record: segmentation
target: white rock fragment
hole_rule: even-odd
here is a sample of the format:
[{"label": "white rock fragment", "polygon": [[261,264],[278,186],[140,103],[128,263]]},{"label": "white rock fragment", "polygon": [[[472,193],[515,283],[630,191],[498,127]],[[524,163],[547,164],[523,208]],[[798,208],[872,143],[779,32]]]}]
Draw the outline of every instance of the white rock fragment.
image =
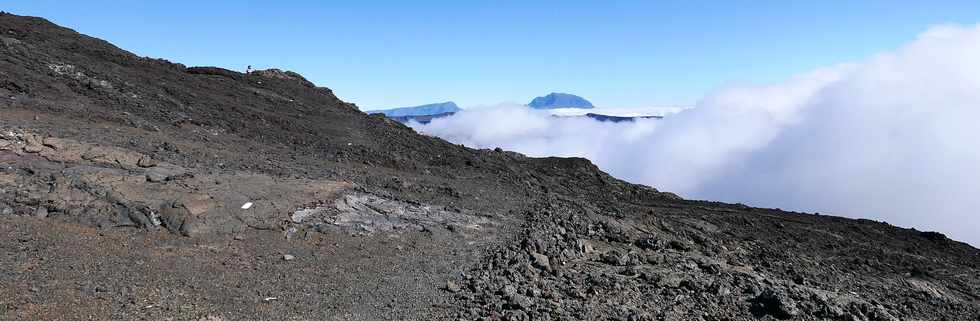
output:
[{"label": "white rock fragment", "polygon": [[291,216],[291,220],[295,223],[301,223],[307,218],[313,216],[313,215],[323,211],[321,208],[315,208],[311,209],[301,209],[294,212]]},{"label": "white rock fragment", "polygon": [[254,204],[251,202],[245,202],[241,207],[241,209],[249,209]]},{"label": "white rock fragment", "polygon": [[295,259],[295,256],[288,254],[284,255],[283,256],[283,260],[286,261],[291,261]]}]

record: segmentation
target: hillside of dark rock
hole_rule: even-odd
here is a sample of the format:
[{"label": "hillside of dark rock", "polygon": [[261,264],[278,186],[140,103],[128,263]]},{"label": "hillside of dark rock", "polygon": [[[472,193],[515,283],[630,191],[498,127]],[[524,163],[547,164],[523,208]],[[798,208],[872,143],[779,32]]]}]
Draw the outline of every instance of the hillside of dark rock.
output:
[{"label": "hillside of dark rock", "polygon": [[980,250],[937,233],[895,227],[886,223],[692,200],[613,178],[581,158],[533,158],[502,150],[475,150],[423,135],[382,115],[367,115],[295,72],[271,69],[244,73],[213,67],[189,67],[164,60],[142,57],[44,20],[0,13],[0,294],[0,319],[10,320],[612,320],[980,320]]}]

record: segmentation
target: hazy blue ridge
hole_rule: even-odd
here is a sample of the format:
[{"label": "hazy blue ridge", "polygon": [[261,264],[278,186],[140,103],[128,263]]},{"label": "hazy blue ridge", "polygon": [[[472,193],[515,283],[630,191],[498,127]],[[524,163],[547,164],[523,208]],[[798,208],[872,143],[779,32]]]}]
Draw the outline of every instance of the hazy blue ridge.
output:
[{"label": "hazy blue ridge", "polygon": [[405,107],[388,109],[365,111],[369,113],[382,113],[389,117],[420,116],[453,113],[457,112],[461,110],[455,103],[450,101],[451,102],[436,103],[410,107]]},{"label": "hazy blue ridge", "polygon": [[536,109],[574,108],[594,108],[591,102],[581,97],[575,95],[564,93],[552,93],[545,96],[535,98],[526,106]]}]

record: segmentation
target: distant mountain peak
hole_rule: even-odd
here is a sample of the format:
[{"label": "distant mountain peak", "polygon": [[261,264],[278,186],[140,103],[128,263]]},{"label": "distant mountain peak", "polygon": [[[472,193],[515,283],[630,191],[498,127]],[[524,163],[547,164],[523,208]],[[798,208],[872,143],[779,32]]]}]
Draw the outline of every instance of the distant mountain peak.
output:
[{"label": "distant mountain peak", "polygon": [[554,92],[547,95],[535,98],[526,106],[536,109],[574,108],[594,108],[591,102],[579,96],[571,94]]},{"label": "distant mountain peak", "polygon": [[445,114],[449,113],[449,114],[457,112],[461,110],[455,103],[451,101],[429,104],[417,106],[377,110],[372,110],[367,112],[382,113],[389,117],[421,116]]}]

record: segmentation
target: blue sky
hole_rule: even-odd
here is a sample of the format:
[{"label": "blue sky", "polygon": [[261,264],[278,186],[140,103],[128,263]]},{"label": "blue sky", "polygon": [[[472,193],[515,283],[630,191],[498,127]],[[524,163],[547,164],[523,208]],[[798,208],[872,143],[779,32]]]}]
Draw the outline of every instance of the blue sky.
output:
[{"label": "blue sky", "polygon": [[292,1],[285,3],[250,1],[10,1],[0,0],[0,10],[26,15],[43,16],[59,24],[108,41],[140,55],[163,58],[188,65],[213,65],[242,71],[247,64],[259,68],[275,67],[297,71],[316,83],[333,89],[341,98],[358,104],[362,109],[404,106],[451,100],[465,107],[510,102],[526,103],[535,96],[557,91],[580,94],[599,106],[620,107],[693,104],[708,90],[727,85],[777,81],[812,68],[859,59],[910,41],[929,26],[946,23],[974,24],[980,21],[980,1],[448,1]]}]

